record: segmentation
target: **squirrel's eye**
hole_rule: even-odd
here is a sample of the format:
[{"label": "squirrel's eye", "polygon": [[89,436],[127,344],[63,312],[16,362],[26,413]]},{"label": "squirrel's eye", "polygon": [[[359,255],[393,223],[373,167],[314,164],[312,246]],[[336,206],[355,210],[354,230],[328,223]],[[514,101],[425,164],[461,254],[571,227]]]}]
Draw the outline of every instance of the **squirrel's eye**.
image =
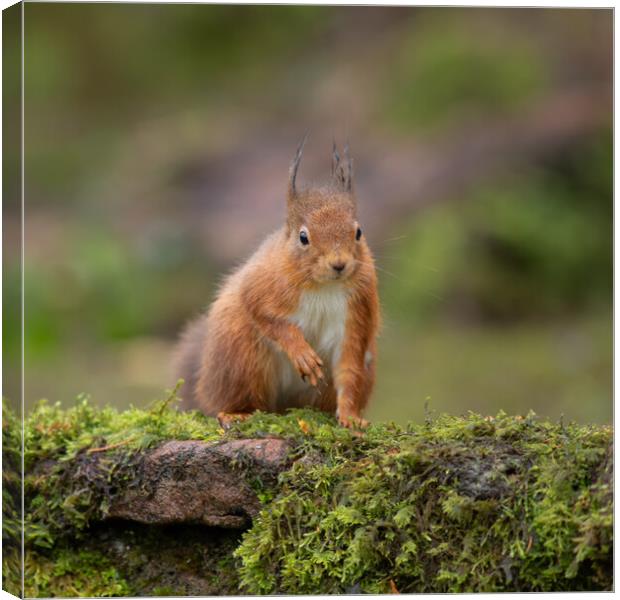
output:
[{"label": "squirrel's eye", "polygon": [[362,235],[362,231],[361,228],[358,227],[356,231],[356,240],[358,240],[359,241]]},{"label": "squirrel's eye", "polygon": [[299,235],[300,242],[304,245],[308,245],[309,243],[309,241],[308,236],[306,232],[302,230]]}]

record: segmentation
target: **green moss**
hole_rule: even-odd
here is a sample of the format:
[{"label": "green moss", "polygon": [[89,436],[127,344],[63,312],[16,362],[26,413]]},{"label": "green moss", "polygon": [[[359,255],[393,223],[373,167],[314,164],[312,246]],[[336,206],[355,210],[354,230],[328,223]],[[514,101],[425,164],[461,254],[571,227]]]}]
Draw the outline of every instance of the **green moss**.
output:
[{"label": "green moss", "polygon": [[24,423],[25,439],[25,467],[27,471],[43,460],[52,459],[63,461],[74,459],[80,454],[97,448],[110,447],[110,451],[119,448],[127,452],[145,449],[167,439],[186,440],[190,439],[213,440],[219,437],[219,426],[215,420],[193,411],[184,412],[175,410],[178,400],[177,393],[182,381],[174,390],[170,390],[166,398],[154,402],[148,410],[132,408],[121,412],[112,407],[98,408],[89,402],[88,396],[82,395],[78,397],[73,407],[64,410],[59,403],[50,406],[44,399],[27,416]]},{"label": "green moss", "polygon": [[[25,597],[92,597],[125,596],[132,595],[132,590],[128,584],[120,575],[117,569],[105,555],[99,552],[70,549],[65,548],[57,551],[51,558],[37,552],[27,551],[25,557],[24,584],[25,582]],[[21,558],[18,551],[11,551],[3,560],[3,575],[14,589],[21,588]]]},{"label": "green moss", "polygon": [[[361,437],[337,425],[333,417],[310,410],[293,410],[285,415],[258,413],[224,433],[213,418],[174,410],[175,391],[146,411],[134,409],[121,413],[109,408],[95,409],[82,397],[70,410],[42,403],[26,418],[26,563],[28,595],[120,595],[132,593],[198,593],[206,589],[218,591],[218,581],[235,573],[229,592],[266,593],[304,593],[387,592],[395,587],[402,592],[601,590],[611,588],[612,517],[611,486],[611,429],[540,421],[532,413],[525,417],[444,416],[402,428],[390,423],[372,425]],[[108,525],[99,533],[95,523],[105,514],[111,496],[134,479],[135,452],[168,439],[226,439],[275,436],[291,441],[293,466],[269,483],[258,474],[252,482],[265,507],[242,538],[227,534],[219,541],[204,530],[164,532],[161,528],[111,533]],[[9,526],[4,563],[5,588],[19,585],[19,543]],[[155,549],[165,534],[170,541],[170,557]],[[152,562],[169,565],[171,575],[149,568]]]},{"label": "green moss", "polygon": [[[235,553],[240,560],[243,589],[250,593],[343,593],[357,591],[385,594],[393,583],[400,592],[533,591],[611,589],[611,509],[609,480],[598,470],[611,444],[611,430],[539,422],[532,413],[525,418],[509,417],[501,413],[494,420],[471,414],[463,418],[444,416],[423,426],[412,426],[405,430],[387,425],[372,426],[364,438],[313,438],[304,444],[320,454],[320,461],[299,461],[283,476],[280,492],[261,513]],[[321,431],[325,424],[309,420],[309,428]]]},{"label": "green moss", "polygon": [[[101,552],[63,547],[50,556],[28,549],[25,554],[24,573],[25,597],[76,597],[119,596],[132,594],[132,589],[109,559]],[[10,590],[21,590],[22,574],[21,552],[15,548],[3,553],[3,589],[21,597],[20,592]]]},{"label": "green moss", "polygon": [[[7,403],[3,400],[2,427],[2,458],[3,462],[2,481],[2,530],[3,552],[4,557],[2,575],[2,588],[15,596],[21,596],[21,483],[20,479],[21,465],[21,431],[20,424],[14,413],[9,408]],[[19,573],[19,577],[14,576]]]}]

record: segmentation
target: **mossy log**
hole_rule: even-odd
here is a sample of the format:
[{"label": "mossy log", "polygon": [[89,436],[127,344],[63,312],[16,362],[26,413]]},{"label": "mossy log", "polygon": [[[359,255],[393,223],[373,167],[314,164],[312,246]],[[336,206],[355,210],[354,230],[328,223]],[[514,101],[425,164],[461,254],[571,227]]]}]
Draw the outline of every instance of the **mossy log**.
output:
[{"label": "mossy log", "polygon": [[[283,415],[258,414],[224,432],[213,418],[173,410],[168,399],[147,410],[96,409],[83,399],[68,411],[41,403],[25,423],[26,596],[169,595],[210,595],[214,594],[608,590],[612,588],[612,428],[545,422],[531,414],[525,417],[439,416],[417,425],[374,424],[360,437],[337,425],[330,416],[302,409]],[[19,593],[19,488],[15,470],[19,462],[19,429],[13,416],[4,410],[4,589]]]}]

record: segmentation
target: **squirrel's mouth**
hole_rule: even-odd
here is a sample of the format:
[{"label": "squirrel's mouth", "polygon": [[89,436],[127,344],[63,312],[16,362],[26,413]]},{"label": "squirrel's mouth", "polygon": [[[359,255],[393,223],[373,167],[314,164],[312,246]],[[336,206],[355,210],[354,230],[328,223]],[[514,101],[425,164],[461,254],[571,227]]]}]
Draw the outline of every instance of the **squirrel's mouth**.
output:
[{"label": "squirrel's mouth", "polygon": [[321,271],[315,275],[314,279],[318,283],[343,282],[349,279],[355,270],[355,264],[349,264],[340,270],[336,270],[332,268],[326,269],[321,269]]}]

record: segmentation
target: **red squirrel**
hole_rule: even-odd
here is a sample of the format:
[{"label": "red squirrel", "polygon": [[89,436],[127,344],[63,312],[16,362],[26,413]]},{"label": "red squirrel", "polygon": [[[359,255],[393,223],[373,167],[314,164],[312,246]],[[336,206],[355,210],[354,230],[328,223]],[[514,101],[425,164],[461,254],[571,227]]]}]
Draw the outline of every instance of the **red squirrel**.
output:
[{"label": "red squirrel", "polygon": [[366,427],[368,422],[361,417],[369,399],[375,379],[376,341],[380,320],[377,278],[373,258],[356,217],[356,199],[352,179],[352,161],[345,146],[345,162],[341,160],[334,143],[331,180],[327,186],[298,189],[296,178],[306,138],[298,147],[289,170],[286,224],[263,241],[254,254],[225,280],[206,314],[191,322],[182,335],[176,351],[176,373],[186,381],[181,394],[184,408],[198,408],[207,415],[217,416],[223,427],[258,410],[280,412],[293,407],[313,407],[336,415],[340,424],[354,429]]}]

